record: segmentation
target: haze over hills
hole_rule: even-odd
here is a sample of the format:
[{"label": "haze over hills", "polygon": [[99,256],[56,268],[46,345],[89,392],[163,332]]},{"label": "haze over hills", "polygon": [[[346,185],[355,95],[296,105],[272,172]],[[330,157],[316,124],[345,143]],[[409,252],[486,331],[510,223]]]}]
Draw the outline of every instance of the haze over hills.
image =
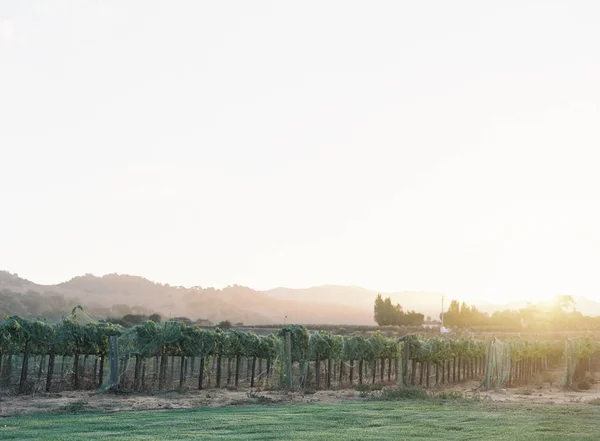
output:
[{"label": "haze over hills", "polygon": [[[244,286],[234,285],[223,289],[173,286],[154,282],[138,276],[111,274],[100,277],[87,274],[56,285],[40,285],[5,271],[0,271],[0,313],[36,316],[58,316],[68,313],[75,305],[80,304],[96,317],[120,317],[129,313],[149,314],[156,311],[165,317],[185,316],[193,319],[200,318],[216,322],[224,320],[249,324],[290,323],[317,324],[373,324],[373,303],[378,291],[352,286],[327,285],[304,289],[278,288],[260,292]],[[414,310],[434,319],[438,317],[441,310],[441,293],[404,291],[395,293],[381,293],[385,297],[390,297],[393,303],[400,303],[406,311]],[[581,296],[575,296],[577,309],[588,315],[600,315],[600,304]],[[506,309],[519,309],[527,304],[523,302],[505,305],[475,304],[481,311],[491,312]],[[446,308],[451,300],[447,298]]]},{"label": "haze over hills", "polygon": [[99,317],[110,316],[119,317],[125,314],[158,312],[165,317],[181,316],[206,319],[215,322],[226,319],[247,324],[283,323],[286,318],[288,322],[312,324],[325,323],[372,324],[372,306],[365,308],[342,304],[321,304],[316,309],[314,303],[291,298],[279,298],[243,286],[233,285],[223,289],[173,286],[153,282],[137,276],[110,274],[100,277],[87,274],[56,285],[40,285],[4,271],[0,275],[0,312],[4,314],[21,314],[26,311],[33,316],[59,316],[68,312],[77,304],[81,304],[92,314]]},{"label": "haze over hills", "polygon": [[[330,303],[357,307],[363,309],[367,309],[372,312],[374,299],[380,291],[372,290],[354,286],[326,285],[302,289],[296,289],[279,287],[265,292],[265,294],[277,299],[295,299],[319,305]],[[394,304],[400,303],[405,310],[415,310],[433,318],[437,317],[441,311],[441,294],[429,292],[411,291],[401,291],[403,292],[390,293],[380,292],[385,297],[390,297]]]}]

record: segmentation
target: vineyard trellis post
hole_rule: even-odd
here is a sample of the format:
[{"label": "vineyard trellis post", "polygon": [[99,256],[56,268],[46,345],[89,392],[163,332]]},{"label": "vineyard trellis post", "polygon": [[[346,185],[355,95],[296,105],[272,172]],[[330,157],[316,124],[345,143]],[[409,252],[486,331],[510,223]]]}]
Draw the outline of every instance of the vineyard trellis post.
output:
[{"label": "vineyard trellis post", "polygon": [[110,360],[110,369],[109,388],[111,389],[115,387],[117,383],[118,379],[118,344],[116,336],[109,336]]},{"label": "vineyard trellis post", "polygon": [[292,351],[291,336],[291,332],[287,331],[285,334],[285,367],[286,373],[285,384],[286,388],[291,389],[292,385]]},{"label": "vineyard trellis post", "polygon": [[402,382],[403,386],[409,386],[408,377],[409,355],[410,349],[410,345],[409,341],[404,341],[404,343],[402,351]]}]

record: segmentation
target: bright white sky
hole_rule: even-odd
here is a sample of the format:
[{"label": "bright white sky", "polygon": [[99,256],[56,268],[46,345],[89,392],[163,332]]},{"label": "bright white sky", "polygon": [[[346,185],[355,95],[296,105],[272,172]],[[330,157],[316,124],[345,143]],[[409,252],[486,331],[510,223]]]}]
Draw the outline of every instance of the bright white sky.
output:
[{"label": "bright white sky", "polygon": [[565,294],[585,295],[600,300],[600,2],[592,1],[377,1],[220,1],[160,2],[86,1],[56,2],[2,1],[0,25],[0,267],[40,283],[56,283],[84,273],[129,273],[172,284],[214,286],[241,284],[260,289],[335,284],[357,285],[385,291],[422,290],[497,302]]}]

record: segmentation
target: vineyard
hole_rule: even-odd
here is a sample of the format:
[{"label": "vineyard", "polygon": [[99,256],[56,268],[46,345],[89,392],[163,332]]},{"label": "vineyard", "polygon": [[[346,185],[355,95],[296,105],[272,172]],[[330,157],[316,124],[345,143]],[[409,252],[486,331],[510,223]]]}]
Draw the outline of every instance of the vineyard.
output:
[{"label": "vineyard", "polygon": [[398,338],[388,338],[377,332],[367,338],[361,335],[335,335],[325,331],[311,333],[303,326],[286,326],[266,336],[236,330],[206,329],[173,321],[158,323],[148,321],[129,329],[108,323],[81,323],[75,314],[57,323],[11,317],[0,323],[0,390],[22,394],[71,390],[116,390],[141,392],[217,388],[270,388],[316,390],[330,388],[350,388],[360,384],[396,385],[430,387],[470,380],[480,381],[483,390],[524,384],[536,374],[549,369],[564,369],[564,386],[572,386],[590,371],[591,357],[599,351],[597,341],[587,338],[547,341],[507,340],[436,337],[428,338],[413,334]]}]

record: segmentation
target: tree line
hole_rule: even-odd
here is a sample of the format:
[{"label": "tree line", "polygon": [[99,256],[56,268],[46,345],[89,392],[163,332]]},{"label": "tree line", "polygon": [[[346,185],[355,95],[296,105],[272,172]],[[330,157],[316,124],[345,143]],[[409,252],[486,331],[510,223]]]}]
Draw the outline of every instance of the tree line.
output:
[{"label": "tree line", "polygon": [[[491,314],[481,311],[477,307],[455,299],[451,301],[450,305],[443,315],[443,322],[446,327],[455,328],[468,328],[483,331],[487,330],[510,331],[533,330],[538,331],[600,329],[600,317],[585,316],[575,308],[575,302],[572,296],[557,296],[553,301],[547,304],[528,303],[526,307],[516,310],[508,310],[496,311]],[[424,322],[424,315],[414,311],[405,311],[400,304],[393,305],[389,297],[384,299],[379,293],[374,301],[374,321],[380,326],[394,325],[399,326],[421,326]]]},{"label": "tree line", "polygon": [[563,330],[592,329],[600,326],[600,317],[585,316],[575,309],[575,302],[572,296],[557,296],[550,304],[541,304],[529,303],[526,307],[516,310],[509,310],[497,311],[491,314],[481,311],[475,306],[456,300],[452,300],[448,309],[444,314],[444,325],[450,327],[472,327],[495,329],[518,330]]}]

